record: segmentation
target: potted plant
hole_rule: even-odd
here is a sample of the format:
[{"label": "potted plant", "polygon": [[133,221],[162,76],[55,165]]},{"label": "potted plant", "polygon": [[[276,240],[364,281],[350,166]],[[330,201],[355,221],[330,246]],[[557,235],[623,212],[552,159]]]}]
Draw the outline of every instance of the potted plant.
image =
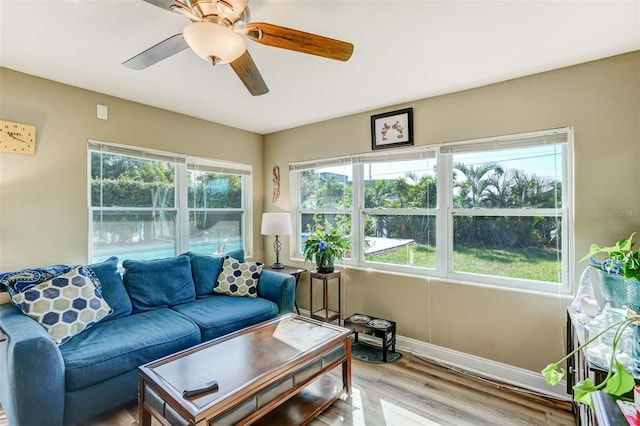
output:
[{"label": "potted plant", "polygon": [[[596,244],[592,244],[589,252],[581,261],[591,258],[591,265],[596,268],[609,274],[620,275],[627,279],[635,279],[640,282],[640,251],[633,251],[633,245],[634,247],[633,238],[637,233],[633,232],[628,239],[622,239],[617,242],[615,246],[607,247],[600,247]],[[609,256],[603,262],[599,263],[593,259],[593,256],[600,253],[605,253]]]},{"label": "potted plant", "polygon": [[[589,252],[581,261],[589,259],[590,265],[596,269],[601,283],[601,290],[606,301],[614,308],[629,307],[640,313],[640,252],[634,251],[633,234],[628,238],[619,240],[614,246],[606,247],[600,247],[596,244],[592,244]],[[593,256],[601,253],[607,254],[607,258],[599,263]]]},{"label": "potted plant", "polygon": [[313,233],[312,232],[304,243],[303,249],[305,261],[315,261],[318,272],[323,273],[334,272],[334,259],[341,259],[347,251],[349,247],[348,243],[345,238],[336,231],[325,231],[323,227],[318,225]]},{"label": "potted plant", "polygon": [[[612,345],[612,354],[607,375],[603,381],[596,386],[590,377],[573,386],[575,401],[592,406],[592,393],[600,390],[617,396],[624,395],[632,390],[635,384],[633,375],[618,361],[616,351],[625,329],[630,326],[634,327],[635,339],[639,340],[640,316],[636,313],[640,307],[635,297],[631,296],[626,302],[628,308],[626,318],[609,326],[588,340],[556,363],[552,363],[542,370],[542,374],[549,385],[556,385],[564,378],[565,370],[559,366],[575,354],[594,342],[611,330],[615,329]],[[592,244],[589,252],[581,261],[589,259],[590,265],[601,272],[601,280],[604,287],[609,278],[615,278],[617,289],[608,289],[609,292],[620,290],[624,293],[634,295],[640,294],[640,251],[633,251],[634,246],[633,239],[635,232],[629,237],[618,241],[613,247],[600,247],[596,244]],[[592,257],[603,252],[609,256],[601,263]],[[633,344],[638,347],[638,341]],[[627,292],[628,288],[633,291]]]}]

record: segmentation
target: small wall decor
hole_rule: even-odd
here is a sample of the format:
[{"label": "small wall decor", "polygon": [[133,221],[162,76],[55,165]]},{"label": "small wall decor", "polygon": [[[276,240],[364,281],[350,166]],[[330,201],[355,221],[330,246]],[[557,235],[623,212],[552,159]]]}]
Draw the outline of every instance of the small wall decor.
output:
[{"label": "small wall decor", "polygon": [[273,191],[272,202],[275,204],[279,198],[280,194],[280,169],[277,165],[273,167],[272,171],[273,179],[272,177],[273,185]]},{"label": "small wall decor", "polygon": [[413,145],[413,108],[403,109],[371,116],[371,128],[372,150],[391,148],[401,146]]}]

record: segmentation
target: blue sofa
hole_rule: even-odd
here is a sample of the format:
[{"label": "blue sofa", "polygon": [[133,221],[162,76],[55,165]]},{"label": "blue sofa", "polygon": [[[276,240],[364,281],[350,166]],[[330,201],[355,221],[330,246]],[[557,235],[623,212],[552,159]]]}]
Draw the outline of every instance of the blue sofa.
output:
[{"label": "blue sofa", "polygon": [[[88,267],[100,280],[102,296],[113,310],[108,316],[60,345],[54,342],[45,328],[11,304],[0,305],[0,326],[7,339],[0,344],[0,401],[11,426],[51,426],[75,423],[137,398],[138,366],[173,353],[286,313],[293,312],[295,293],[295,279],[291,276],[270,271],[262,271],[257,285],[257,297],[240,297],[214,293],[212,288],[222,267],[223,257],[187,253],[174,258],[145,261],[123,261],[124,274],[119,274],[116,257]],[[244,253],[240,251],[229,254],[243,262]]]}]

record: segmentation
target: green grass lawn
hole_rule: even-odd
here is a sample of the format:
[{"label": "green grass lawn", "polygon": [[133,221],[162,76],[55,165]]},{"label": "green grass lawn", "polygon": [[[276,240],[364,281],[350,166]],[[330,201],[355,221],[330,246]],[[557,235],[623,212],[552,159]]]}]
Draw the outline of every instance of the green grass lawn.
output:
[{"label": "green grass lawn", "polygon": [[[543,281],[550,282],[560,282],[561,276],[561,267],[557,250],[540,248],[510,249],[492,249],[461,246],[457,246],[453,258],[455,271]],[[382,255],[367,255],[365,260],[385,263],[435,268],[435,247],[424,245],[416,245],[402,248],[396,251]]]}]

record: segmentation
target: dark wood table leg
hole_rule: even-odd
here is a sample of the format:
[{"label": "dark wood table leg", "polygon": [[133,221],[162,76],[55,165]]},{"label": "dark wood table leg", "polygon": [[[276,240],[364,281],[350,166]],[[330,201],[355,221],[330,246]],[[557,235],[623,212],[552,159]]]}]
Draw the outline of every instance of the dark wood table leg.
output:
[{"label": "dark wood table leg", "polygon": [[[297,290],[301,274],[302,273],[295,273],[297,274],[293,274],[293,275],[295,279],[295,286],[296,296],[297,294]],[[299,307],[298,307],[296,298],[294,296],[294,306],[298,315],[300,315],[300,312]]]},{"label": "dark wood table leg", "polygon": [[324,321],[328,322],[329,315],[328,296],[328,280],[325,275],[325,277],[323,280],[323,306],[325,311],[324,318],[325,316]]},{"label": "dark wood table leg", "polygon": [[310,290],[309,297],[310,301],[309,310],[309,317],[313,319],[313,280],[310,276],[309,283],[310,281]]},{"label": "dark wood table leg", "polygon": [[396,325],[394,322],[392,329],[392,352],[396,353]]},{"label": "dark wood table leg", "polygon": [[383,362],[387,362],[388,341],[387,338],[388,334],[388,330],[385,330],[383,333],[382,340],[383,358]]},{"label": "dark wood table leg", "polygon": [[351,396],[352,394],[351,368],[351,339],[347,338],[345,346],[346,356],[346,360],[343,362],[342,367],[343,385],[346,387],[348,395]]},{"label": "dark wood table leg", "polygon": [[338,324],[339,326],[342,318],[341,301],[341,275],[339,275],[338,278]]},{"label": "dark wood table leg", "polygon": [[141,376],[139,382],[138,410],[139,422],[140,426],[151,426],[151,415],[145,407],[144,392],[144,388],[145,384]]}]

